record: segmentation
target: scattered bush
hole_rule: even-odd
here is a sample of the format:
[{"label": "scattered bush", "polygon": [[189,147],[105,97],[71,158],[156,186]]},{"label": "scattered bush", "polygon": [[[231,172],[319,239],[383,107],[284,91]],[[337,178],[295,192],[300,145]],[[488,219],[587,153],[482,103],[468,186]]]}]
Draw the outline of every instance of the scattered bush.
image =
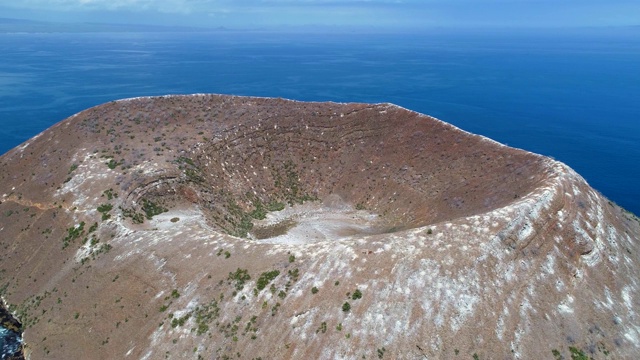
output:
[{"label": "scattered bush", "polygon": [[289,278],[290,276],[293,281],[297,281],[299,276],[299,269],[297,268],[293,270],[289,270],[288,272]]},{"label": "scattered bush", "polygon": [[168,211],[169,210],[153,202],[143,198],[142,203],[143,203],[142,208],[145,214],[147,219],[150,220],[154,217],[153,216],[161,214]]},{"label": "scattered bush", "polygon": [[88,230],[88,234],[89,234],[97,230],[98,226],[98,224],[96,221]]},{"label": "scattered bush", "polygon": [[179,318],[173,318],[171,322],[172,329],[178,326],[183,326],[186,321],[187,320],[188,320],[191,315],[191,313],[187,313],[187,314]]},{"label": "scattered bush", "polygon": [[285,208],[285,204],[284,203],[273,201],[275,202],[270,202],[267,206],[267,210],[271,212],[284,210],[283,209]]},{"label": "scattered bush", "polygon": [[322,322],[320,326],[316,331],[317,334],[319,332],[326,333],[327,329],[327,325],[326,322]]},{"label": "scattered bush", "polygon": [[144,214],[138,213],[136,212],[132,209],[128,209],[120,208],[124,217],[126,218],[127,217],[131,218],[133,223],[136,224],[141,224],[143,223],[145,218]]},{"label": "scattered bush", "polygon": [[113,189],[109,189],[104,191],[102,196],[106,196],[108,200],[113,200],[111,199],[116,198],[118,197],[117,193],[115,193]]},{"label": "scattered bush", "polygon": [[248,270],[246,269],[236,268],[238,269],[234,272],[230,272],[228,276],[228,280],[233,281],[235,281],[235,287],[237,291],[239,291],[243,289],[245,282],[251,279],[250,275],[248,274]]},{"label": "scattered bush", "polygon": [[120,162],[120,163],[112,159],[110,159],[106,164],[109,168],[109,169],[113,170],[118,166],[122,164],[122,162]]},{"label": "scattered bush", "polygon": [[349,312],[351,308],[351,304],[350,306],[349,302],[345,302],[342,306],[342,311],[345,312]]},{"label": "scattered bush", "polygon": [[571,354],[571,359],[574,360],[589,360],[590,358],[586,355],[579,349],[575,347],[570,346],[569,349],[569,350]]},{"label": "scattered bush", "polygon": [[102,219],[103,221],[108,219],[112,216],[109,214],[108,213],[112,210],[113,206],[113,205],[106,203],[108,204],[103,204],[99,206],[98,205],[97,211],[101,213],[102,215]]},{"label": "scattered bush", "polygon": [[256,283],[256,288],[257,286],[258,291],[262,291],[269,283],[277,277],[280,273],[278,270],[273,270],[271,271],[262,273],[258,279]]},{"label": "scattered bush", "polygon": [[79,226],[74,226],[67,229],[67,235],[63,240],[63,249],[67,247],[70,243],[84,234],[84,228],[85,224],[84,222],[80,222]]}]

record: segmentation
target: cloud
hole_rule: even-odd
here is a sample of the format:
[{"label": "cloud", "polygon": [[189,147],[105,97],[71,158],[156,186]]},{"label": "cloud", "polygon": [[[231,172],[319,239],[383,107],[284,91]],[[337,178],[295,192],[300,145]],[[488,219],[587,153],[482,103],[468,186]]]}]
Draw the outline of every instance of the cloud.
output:
[{"label": "cloud", "polygon": [[[47,16],[54,19],[57,13],[76,21],[92,17],[114,22],[137,20],[149,23],[156,19],[160,23],[168,23],[188,25],[226,26],[299,25],[308,24],[394,26],[557,26],[624,25],[637,24],[640,17],[640,3],[636,0],[612,0],[605,2],[598,0],[573,1],[569,0],[20,0],[2,6],[17,9],[28,9],[39,12],[41,18]],[[128,17],[117,16],[128,13]]]},{"label": "cloud", "polygon": [[20,8],[60,10],[73,10],[88,9],[95,10],[100,9],[104,10],[125,9],[131,10],[172,9],[179,11],[189,10],[196,11],[211,9],[237,9],[275,7],[303,8],[308,7],[347,7],[360,6],[365,7],[394,5],[399,6],[412,3],[420,3],[413,0],[25,0],[14,2],[11,6]]},{"label": "cloud", "polygon": [[193,1],[187,0],[22,0],[24,1],[12,3],[13,8],[25,8],[34,10],[65,11],[112,11],[119,10],[140,11],[157,10],[155,11],[183,13],[195,10],[192,5]]}]

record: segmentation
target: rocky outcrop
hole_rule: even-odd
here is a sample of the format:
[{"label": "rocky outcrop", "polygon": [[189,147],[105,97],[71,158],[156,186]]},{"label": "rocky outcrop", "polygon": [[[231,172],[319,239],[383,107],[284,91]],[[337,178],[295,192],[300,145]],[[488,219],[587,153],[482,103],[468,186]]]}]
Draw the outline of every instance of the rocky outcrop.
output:
[{"label": "rocky outcrop", "polygon": [[632,358],[640,352],[639,296],[638,292],[640,220],[603,197],[565,164],[462,131],[442,121],[389,104],[303,103],[288,100],[209,95],[125,99],[89,109],[63,121],[0,158],[0,286],[25,327],[26,350],[32,359],[43,358],[282,358],[517,358]]}]

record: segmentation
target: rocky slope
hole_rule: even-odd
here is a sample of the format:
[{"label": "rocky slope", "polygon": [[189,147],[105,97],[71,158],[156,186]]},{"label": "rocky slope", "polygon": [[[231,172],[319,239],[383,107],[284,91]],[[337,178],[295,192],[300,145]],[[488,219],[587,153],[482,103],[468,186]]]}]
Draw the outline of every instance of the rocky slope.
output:
[{"label": "rocky slope", "polygon": [[588,357],[626,359],[640,355],[640,296],[638,292],[640,220],[604,198],[565,164],[465,132],[441,121],[389,104],[303,103],[288,100],[209,95],[124,99],[92,108],[66,119],[0,158],[0,285],[3,297],[25,327],[26,354],[32,359],[107,358],[138,359],[182,358],[305,359],[365,358],[411,359],[512,359]]}]

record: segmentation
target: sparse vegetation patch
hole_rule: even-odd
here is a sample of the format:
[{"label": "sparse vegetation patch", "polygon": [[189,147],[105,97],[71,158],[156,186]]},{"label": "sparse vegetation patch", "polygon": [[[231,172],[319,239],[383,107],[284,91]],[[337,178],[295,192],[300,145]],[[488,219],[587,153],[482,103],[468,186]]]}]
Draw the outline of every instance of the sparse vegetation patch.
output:
[{"label": "sparse vegetation patch", "polygon": [[97,211],[101,213],[102,214],[101,218],[103,221],[108,219],[112,216],[108,213],[112,210],[113,206],[112,205],[107,203],[108,204],[103,204],[99,206],[98,205]]},{"label": "sparse vegetation patch", "polygon": [[119,166],[123,164],[123,162],[118,162],[113,159],[111,159],[105,164],[107,165],[109,169],[113,170],[117,168]]},{"label": "sparse vegetation patch", "polygon": [[69,246],[69,244],[84,234],[84,228],[85,224],[84,222],[80,222],[77,226],[73,226],[67,229],[67,234],[63,239],[63,249]]},{"label": "sparse vegetation patch", "polygon": [[258,291],[262,291],[271,281],[277,277],[280,273],[278,270],[273,270],[271,271],[262,273],[258,279],[256,283],[256,287]]},{"label": "sparse vegetation patch", "polygon": [[145,219],[145,215],[141,213],[137,213],[135,210],[131,209],[127,209],[120,207],[121,212],[122,210],[122,215],[126,218],[130,218],[134,224],[141,224],[143,223]]},{"label": "sparse vegetation patch", "polygon": [[142,199],[142,209],[144,212],[147,219],[150,220],[155,216],[163,213],[168,211],[168,209],[161,206],[151,201],[146,199]]},{"label": "sparse vegetation patch", "polygon": [[228,280],[231,282],[235,282],[234,288],[238,291],[239,291],[243,289],[245,282],[251,279],[247,269],[243,269],[239,268],[234,272],[230,272],[228,276]]}]

